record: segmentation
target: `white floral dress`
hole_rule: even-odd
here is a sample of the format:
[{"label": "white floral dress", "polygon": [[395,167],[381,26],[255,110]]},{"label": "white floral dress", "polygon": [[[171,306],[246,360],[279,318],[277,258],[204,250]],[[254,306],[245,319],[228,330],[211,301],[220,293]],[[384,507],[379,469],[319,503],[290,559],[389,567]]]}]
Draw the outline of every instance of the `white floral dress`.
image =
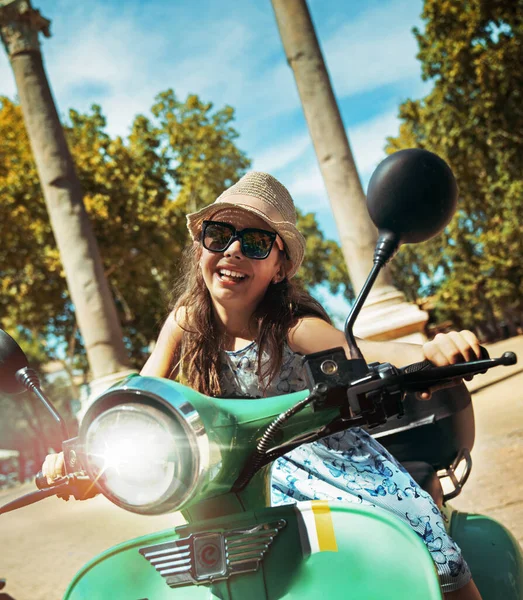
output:
[{"label": "white floral dress", "polygon": [[[350,502],[384,508],[411,526],[425,543],[437,567],[443,592],[449,592],[464,586],[472,576],[458,546],[446,533],[443,517],[429,494],[420,488],[410,475],[386,449],[361,428],[352,428],[310,444],[302,445],[275,461],[272,473],[272,505],[278,505],[318,499]],[[222,351],[221,377],[222,387],[224,397],[245,396],[258,398],[262,389],[257,372],[258,358],[257,346],[254,342],[240,351]],[[303,390],[306,386],[302,373],[302,356],[293,352],[285,345],[282,365],[279,376],[267,387],[266,397]]]}]

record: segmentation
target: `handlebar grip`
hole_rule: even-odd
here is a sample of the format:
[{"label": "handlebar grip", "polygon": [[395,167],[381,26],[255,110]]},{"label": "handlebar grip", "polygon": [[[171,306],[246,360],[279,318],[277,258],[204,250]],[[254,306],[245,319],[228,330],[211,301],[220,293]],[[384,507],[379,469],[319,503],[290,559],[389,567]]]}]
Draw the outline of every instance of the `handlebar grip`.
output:
[{"label": "handlebar grip", "polygon": [[[431,368],[435,366],[432,362],[428,360],[424,360],[419,362],[408,365],[402,369],[403,374],[407,374],[416,373],[426,369]],[[486,348],[480,345],[480,356],[478,360],[485,360],[490,358],[489,354]]]},{"label": "handlebar grip", "polygon": [[402,369],[403,373],[407,374],[414,373],[430,368],[434,367],[433,363],[429,360],[425,360],[420,362],[414,363],[407,366]]}]

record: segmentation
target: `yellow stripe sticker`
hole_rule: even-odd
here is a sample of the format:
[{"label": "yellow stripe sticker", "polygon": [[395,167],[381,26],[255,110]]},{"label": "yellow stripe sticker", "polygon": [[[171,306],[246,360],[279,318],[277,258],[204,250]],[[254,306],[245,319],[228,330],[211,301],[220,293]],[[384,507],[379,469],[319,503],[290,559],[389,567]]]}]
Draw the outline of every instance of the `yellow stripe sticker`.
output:
[{"label": "yellow stripe sticker", "polygon": [[317,500],[311,502],[311,506],[314,516],[319,549],[320,552],[327,551],[337,552],[338,550],[331,513],[328,501]]}]

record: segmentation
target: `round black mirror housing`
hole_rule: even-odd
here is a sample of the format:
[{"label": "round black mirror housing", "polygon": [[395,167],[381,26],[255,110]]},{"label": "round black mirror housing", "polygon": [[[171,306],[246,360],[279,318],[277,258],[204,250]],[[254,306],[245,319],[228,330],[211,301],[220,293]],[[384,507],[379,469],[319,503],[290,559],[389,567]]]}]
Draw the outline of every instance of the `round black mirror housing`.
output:
[{"label": "round black mirror housing", "polygon": [[4,331],[0,329],[0,392],[8,394],[17,394],[27,389],[16,379],[16,372],[28,366],[28,361],[26,356],[15,340]]},{"label": "round black mirror housing", "polygon": [[425,241],[440,233],[451,219],[457,207],[458,187],[452,171],[445,161],[435,154],[424,149],[405,149],[392,154],[380,163],[370,179],[367,195],[367,207],[372,220],[380,232],[391,232],[399,243],[415,243]]}]

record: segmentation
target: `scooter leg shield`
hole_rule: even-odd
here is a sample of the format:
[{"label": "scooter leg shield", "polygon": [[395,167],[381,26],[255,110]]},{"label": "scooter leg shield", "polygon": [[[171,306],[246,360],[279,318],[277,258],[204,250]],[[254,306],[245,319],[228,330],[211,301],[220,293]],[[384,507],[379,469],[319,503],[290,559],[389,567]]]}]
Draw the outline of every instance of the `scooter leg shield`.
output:
[{"label": "scooter leg shield", "polygon": [[[173,530],[168,530],[125,542],[103,553],[84,566],[71,583],[63,600],[94,600],[100,598],[114,600],[211,600],[316,600],[322,598],[361,600],[441,600],[441,592],[434,563],[422,540],[407,525],[385,510],[358,505],[315,501],[270,508],[213,519]],[[236,574],[230,573],[224,578],[194,580],[200,570],[206,565],[205,548],[214,545],[216,549],[222,545],[207,541],[202,546],[195,537],[217,532],[223,535],[229,567],[233,563]],[[269,540],[256,538],[256,525],[280,523],[283,527]],[[239,572],[240,564],[254,560],[258,561],[255,568]],[[169,588],[167,577],[182,581],[180,587]],[[171,545],[181,540],[180,555]],[[222,550],[213,553],[214,558],[224,555]]]},{"label": "scooter leg shield", "polygon": [[483,515],[463,513],[456,511],[452,513],[449,533],[460,547],[472,573],[473,578],[484,600],[502,599],[507,600],[523,600],[523,556],[521,547],[510,532],[501,524],[495,520]]}]

